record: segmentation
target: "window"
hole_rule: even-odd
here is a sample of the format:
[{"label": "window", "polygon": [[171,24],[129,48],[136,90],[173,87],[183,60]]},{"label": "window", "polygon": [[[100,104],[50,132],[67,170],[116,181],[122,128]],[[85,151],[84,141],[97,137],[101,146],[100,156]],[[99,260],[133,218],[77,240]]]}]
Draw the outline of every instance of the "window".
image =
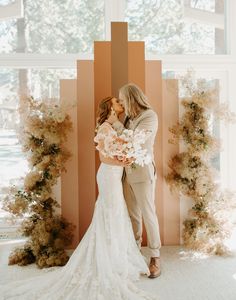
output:
[{"label": "window", "polygon": [[224,35],[225,35],[224,20],[224,1],[218,0],[200,1],[158,0],[160,1],[152,0],[147,1],[137,0],[138,1],[126,0],[125,20],[129,22],[129,36],[130,40],[145,40],[147,53],[156,54],[221,54],[226,53],[226,49]]},{"label": "window", "polygon": [[[225,87],[227,86],[227,72],[221,71],[216,71],[212,72],[205,70],[206,71],[200,70],[195,70],[196,78],[201,78],[205,79],[208,83],[210,87],[215,88],[219,93],[215,100],[219,103],[226,103],[228,99],[227,98],[227,92]],[[223,186],[226,186],[228,181],[227,171],[226,169],[228,165],[228,160],[227,149],[223,147],[222,151],[212,158],[212,165],[220,174],[221,179],[220,180]],[[221,139],[221,144],[227,144],[227,132],[226,127],[221,125],[220,120],[212,118],[210,121],[211,131],[214,136],[218,139]],[[183,71],[165,70],[164,69],[163,76],[164,79],[178,79],[186,74],[187,69]],[[179,96],[180,102],[183,97],[185,97],[181,89],[181,85],[179,83]],[[179,103],[180,119],[183,112],[184,112],[181,103]]]},{"label": "window", "polygon": [[[235,125],[231,126],[222,122],[217,119],[212,119],[212,132],[216,138],[220,139],[222,147],[221,152],[212,159],[212,165],[219,173],[219,178],[215,179],[221,184],[222,189],[228,188],[235,192],[235,167],[234,160],[236,143],[235,142]],[[219,64],[218,66],[214,66],[210,63],[205,62],[204,68],[202,65],[193,67],[195,68],[197,78],[204,78],[211,84],[218,88],[219,88],[219,97],[215,99],[221,103],[228,103],[230,107],[234,112],[236,111],[235,100],[236,93],[235,88],[233,88],[232,74],[226,62],[223,67]],[[189,67],[189,63],[182,62],[181,66],[176,67],[176,69],[163,66],[163,79],[177,79],[185,74]],[[188,215],[188,211],[193,205],[189,198],[182,196],[180,200],[180,224],[184,221]],[[232,236],[228,239],[226,244],[231,248],[235,250],[236,234],[236,227],[234,228]],[[236,225],[236,217],[233,212],[231,221]],[[180,143],[180,151],[185,151],[184,145]],[[183,109],[180,105],[180,117],[183,113]],[[180,99],[181,101],[181,91],[179,91]]]},{"label": "window", "polygon": [[[19,70],[15,69],[1,69],[0,72],[0,166],[0,192],[4,187],[8,187],[11,182],[15,182],[26,173],[28,169],[27,162],[24,155],[21,150],[21,146],[17,137],[16,129],[19,122],[19,115],[17,110],[19,105],[18,90],[23,88],[29,90],[31,95],[35,97],[59,97],[59,79],[75,78],[75,70],[47,69],[39,70],[41,69],[23,69]],[[0,204],[0,238],[4,230],[4,237],[7,231],[9,236],[9,229],[3,218],[8,215],[5,211],[1,209],[1,201]],[[2,191],[0,198],[4,196]],[[10,229],[11,235],[14,233]]]},{"label": "window", "polygon": [[61,1],[53,0],[45,1],[33,0],[23,0],[24,14],[24,18],[19,18],[0,20],[0,53],[40,53],[44,54],[49,53],[93,53],[93,40],[102,40],[105,38],[104,7],[104,1],[84,0]]},{"label": "window", "polygon": [[[179,73],[183,74],[191,66],[202,76],[209,79],[219,79],[221,92],[220,99],[228,101],[232,110],[236,111],[236,92],[235,88],[236,68],[236,19],[234,15],[236,10],[236,0],[101,0],[51,0],[47,1],[31,0],[0,0],[0,163],[9,171],[9,176],[0,168],[2,183],[7,184],[11,178],[17,178],[21,174],[10,171],[12,164],[21,164],[23,173],[27,167],[16,139],[15,126],[17,120],[18,90],[27,89],[35,96],[58,96],[59,90],[59,79],[66,78],[76,78],[76,59],[93,59],[93,40],[110,40],[110,21],[129,21],[129,40],[145,40],[146,54],[146,59],[161,59],[163,64],[163,75],[167,78],[175,78]],[[220,170],[225,185],[231,189],[235,188],[235,176],[236,162],[234,158],[236,153],[235,132],[235,126],[216,126],[217,134],[224,138],[224,149],[216,163]],[[13,4],[17,2],[23,2],[23,9],[17,14],[13,10]],[[2,6],[9,6],[12,10],[11,16],[4,17]],[[1,210],[0,212],[0,228],[1,224]]]},{"label": "window", "polygon": [[209,1],[201,0],[191,0],[189,1],[185,1],[185,2],[186,5],[190,5],[190,7],[194,8],[208,11],[212,12],[216,12],[216,4],[220,5],[219,4],[220,2],[222,3],[223,1],[217,1],[217,3],[216,2],[215,0],[207,0]]}]

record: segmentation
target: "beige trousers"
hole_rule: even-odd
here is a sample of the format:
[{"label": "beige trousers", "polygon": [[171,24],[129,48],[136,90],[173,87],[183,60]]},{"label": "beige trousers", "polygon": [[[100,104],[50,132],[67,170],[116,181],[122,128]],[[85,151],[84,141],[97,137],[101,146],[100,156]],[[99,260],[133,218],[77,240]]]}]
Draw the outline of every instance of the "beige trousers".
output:
[{"label": "beige trousers", "polygon": [[148,248],[150,257],[159,257],[161,244],[158,221],[156,213],[155,200],[155,192],[156,178],[152,181],[148,181],[135,183],[128,182],[127,178],[124,174],[123,183],[124,195],[127,205],[132,224],[133,229],[135,238],[138,246],[141,248],[142,236],[142,218],[145,225],[147,235]]}]

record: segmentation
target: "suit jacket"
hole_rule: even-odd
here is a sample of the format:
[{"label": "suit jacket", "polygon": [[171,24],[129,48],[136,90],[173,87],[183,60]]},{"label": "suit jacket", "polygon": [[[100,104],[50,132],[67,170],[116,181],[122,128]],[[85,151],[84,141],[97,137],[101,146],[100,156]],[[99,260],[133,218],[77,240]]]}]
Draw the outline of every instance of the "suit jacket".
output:
[{"label": "suit jacket", "polygon": [[113,128],[119,132],[120,132],[125,128],[136,130],[134,129],[142,130],[142,129],[150,131],[150,135],[143,146],[148,152],[152,159],[152,161],[150,164],[142,166],[137,166],[134,168],[129,167],[125,167],[125,176],[127,176],[127,180],[131,183],[136,183],[140,182],[151,181],[156,178],[156,169],[154,159],[154,144],[157,131],[158,127],[158,118],[156,113],[151,109],[147,109],[138,115],[135,119],[131,120],[126,117],[123,125],[120,121],[116,121],[113,125]]}]

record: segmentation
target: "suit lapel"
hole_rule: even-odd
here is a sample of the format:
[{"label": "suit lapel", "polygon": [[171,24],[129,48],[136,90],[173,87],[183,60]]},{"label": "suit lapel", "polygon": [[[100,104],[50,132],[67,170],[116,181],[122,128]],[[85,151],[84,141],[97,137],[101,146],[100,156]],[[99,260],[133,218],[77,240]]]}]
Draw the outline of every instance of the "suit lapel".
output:
[{"label": "suit lapel", "polygon": [[137,116],[137,117],[132,120],[127,116],[125,117],[124,122],[124,127],[130,129],[135,130],[135,129],[138,125],[140,121],[144,116],[148,110],[144,110],[144,111]]},{"label": "suit lapel", "polygon": [[135,130],[138,125],[140,121],[144,116],[146,114],[147,110],[145,110],[140,114],[139,114],[136,118],[131,121],[131,125],[130,128],[134,130]]}]

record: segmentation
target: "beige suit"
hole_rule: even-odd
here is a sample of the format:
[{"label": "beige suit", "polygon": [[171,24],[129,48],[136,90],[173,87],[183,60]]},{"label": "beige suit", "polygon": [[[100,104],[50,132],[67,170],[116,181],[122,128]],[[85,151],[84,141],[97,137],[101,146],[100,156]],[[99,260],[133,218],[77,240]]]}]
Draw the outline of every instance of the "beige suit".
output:
[{"label": "beige suit", "polygon": [[[160,250],[161,244],[159,230],[159,226],[156,214],[155,199],[156,172],[153,149],[158,126],[158,119],[156,114],[151,108],[140,113],[135,119],[131,120],[126,119],[124,124],[126,128],[133,129],[144,129],[150,131],[151,133],[143,147],[147,149],[152,158],[152,163],[149,164],[142,167],[138,165],[136,168],[126,167],[124,172],[123,181],[124,194],[132,224],[134,233],[138,246],[141,247],[142,237],[142,218],[143,218],[147,234],[149,254],[152,257],[156,257],[160,255],[159,248]],[[118,131],[123,131],[124,125],[118,121],[113,124],[114,129]]]}]

